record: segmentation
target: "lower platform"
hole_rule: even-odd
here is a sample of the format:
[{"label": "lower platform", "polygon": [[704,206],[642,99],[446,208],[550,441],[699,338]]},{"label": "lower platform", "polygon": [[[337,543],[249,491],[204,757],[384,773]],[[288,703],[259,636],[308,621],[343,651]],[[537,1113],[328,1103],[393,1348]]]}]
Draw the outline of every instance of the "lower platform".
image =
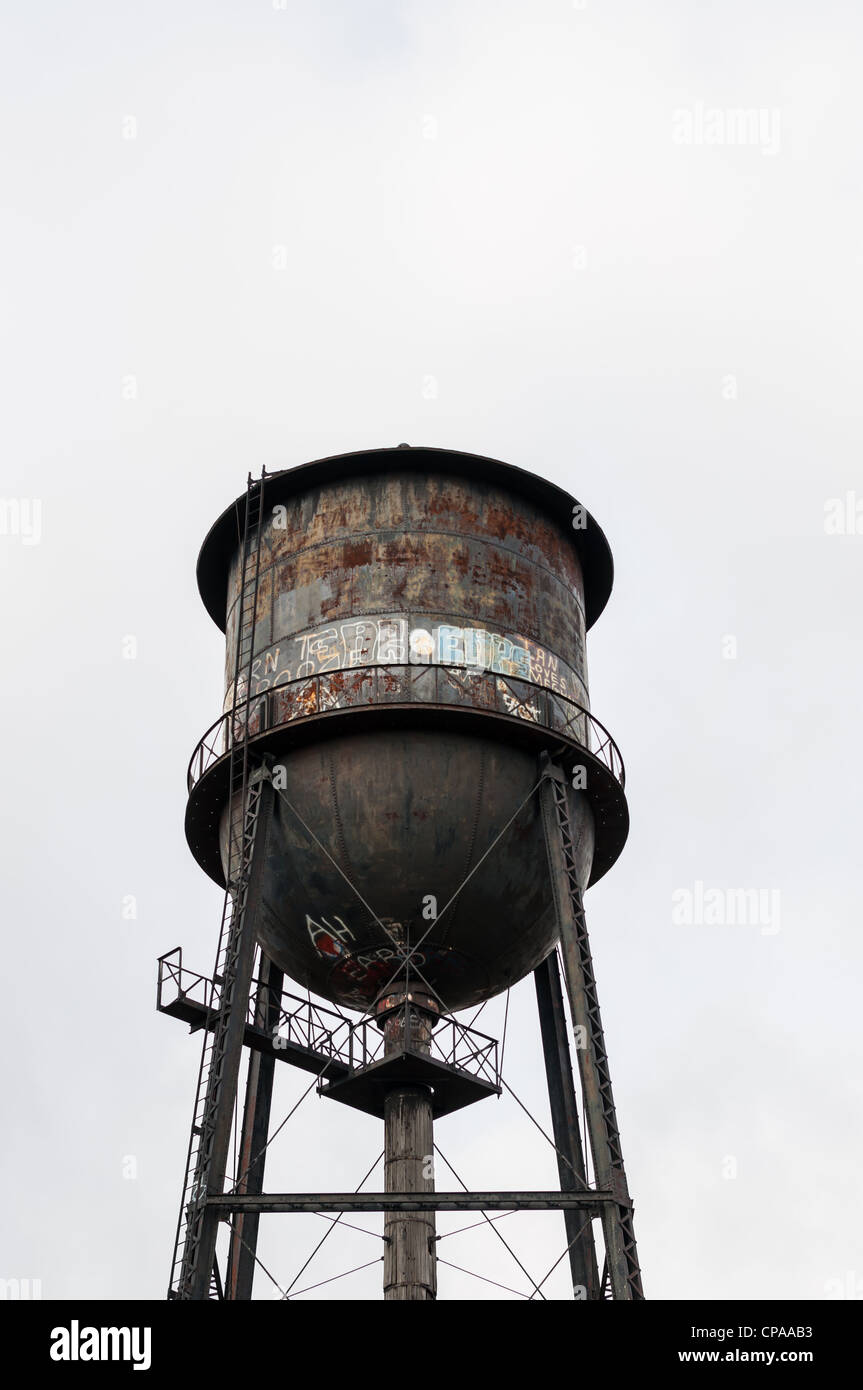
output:
[{"label": "lower platform", "polygon": [[395,1087],[417,1085],[426,1086],[432,1091],[432,1110],[434,1120],[492,1095],[501,1095],[500,1086],[432,1057],[405,1049],[391,1054],[342,1078],[318,1086],[319,1094],[383,1119],[386,1094]]}]

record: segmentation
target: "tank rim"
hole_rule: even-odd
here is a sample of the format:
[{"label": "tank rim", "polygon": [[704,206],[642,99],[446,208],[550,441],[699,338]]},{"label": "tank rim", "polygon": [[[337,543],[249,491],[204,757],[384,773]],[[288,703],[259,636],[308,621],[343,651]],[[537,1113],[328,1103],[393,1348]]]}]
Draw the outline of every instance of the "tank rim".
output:
[{"label": "tank rim", "polygon": [[[321,458],[267,475],[267,497],[277,503],[303,489],[335,477],[350,478],[370,472],[420,471],[457,473],[469,478],[498,483],[539,504],[571,535],[582,567],[584,582],[585,620],[588,630],[596,621],[608,602],[613,583],[613,563],[610,546],[601,528],[587,510],[585,527],[574,531],[571,525],[573,508],[579,501],[554,483],[524,469],[487,456],[432,446],[401,445],[349,452]],[[197,563],[197,584],[204,606],[221,631],[226,631],[227,586],[229,567],[244,520],[246,498],[242,494],[225,510],[209,531],[201,547]]]}]

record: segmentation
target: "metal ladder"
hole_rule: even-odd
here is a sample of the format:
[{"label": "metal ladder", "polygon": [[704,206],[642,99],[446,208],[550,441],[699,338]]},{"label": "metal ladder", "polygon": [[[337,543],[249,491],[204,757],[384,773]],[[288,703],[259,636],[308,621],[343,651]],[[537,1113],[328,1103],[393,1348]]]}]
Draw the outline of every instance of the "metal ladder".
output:
[{"label": "metal ladder", "polygon": [[[223,1186],[229,1129],[224,1133],[225,1106],[219,1104],[224,1088],[229,1023],[238,988],[247,990],[248,984],[242,964],[250,954],[244,930],[249,879],[259,820],[264,779],[260,770],[250,774],[248,745],[251,716],[251,680],[259,577],[265,469],[259,481],[248,477],[242,540],[242,578],[237,615],[237,635],[231,708],[228,726],[230,747],[228,787],[229,822],[226,885],[217,953],[208,1003],[182,1198],[175,1243],[168,1298],[180,1299],[221,1297],[222,1286],[214,1260],[204,1272],[200,1268],[207,1194]],[[241,676],[245,677],[243,699],[239,698]]]},{"label": "metal ladder", "polygon": [[548,759],[543,766],[542,799],[543,821],[574,1027],[583,1027],[589,1046],[577,1048],[585,1110],[597,1187],[614,1192],[617,1201],[605,1207],[602,1219],[607,1259],[600,1286],[603,1296],[609,1286],[612,1299],[639,1300],[644,1298],[633,1223],[633,1207],[628,1190],[585,914],[576,865],[576,851],[569,814],[566,776],[562,769]]}]

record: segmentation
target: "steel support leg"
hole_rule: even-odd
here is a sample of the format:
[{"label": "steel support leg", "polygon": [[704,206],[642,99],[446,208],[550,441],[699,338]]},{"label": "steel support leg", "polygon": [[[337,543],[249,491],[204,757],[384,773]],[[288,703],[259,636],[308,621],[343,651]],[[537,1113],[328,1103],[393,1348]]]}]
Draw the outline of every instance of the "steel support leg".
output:
[{"label": "steel support leg", "polygon": [[[255,924],[260,906],[261,884],[271,823],[273,790],[270,781],[262,781],[257,819],[244,886],[239,893],[228,953],[229,971],[222,985],[222,997],[214,1035],[214,1054],[209,1076],[204,1114],[208,1143],[199,1165],[201,1195],[218,1195],[223,1193],[247,1014],[251,990],[255,947]],[[184,1257],[183,1294],[191,1300],[206,1300],[209,1296],[218,1229],[218,1213],[194,1194],[199,1207],[196,1235],[188,1257]]]},{"label": "steel support leg", "polygon": [[614,1193],[617,1201],[603,1211],[603,1229],[612,1296],[616,1300],[643,1299],[632,1214],[633,1209],[627,1185],[581,891],[576,868],[576,851],[569,814],[567,778],[563,770],[544,755],[541,794],[542,816],[572,1020],[577,1032],[577,1052],[596,1186]]},{"label": "steel support leg", "polygon": [[[534,975],[555,1146],[558,1151],[558,1171],[562,1191],[584,1191],[587,1185],[576,1095],[568,1039],[557,953],[553,951],[535,971]],[[564,1216],[574,1297],[581,1300],[597,1300],[601,1297],[591,1216],[589,1212],[565,1209]]]},{"label": "steel support leg", "polygon": [[[256,1195],[263,1193],[263,1187],[276,1054],[252,1050],[249,1057],[238,1164],[236,1191],[241,1194]],[[233,1220],[225,1296],[230,1300],[251,1300],[259,1222],[258,1213],[237,1213]],[[278,1024],[284,976],[282,971],[262,953],[254,1018],[255,1024],[272,1036]]]}]

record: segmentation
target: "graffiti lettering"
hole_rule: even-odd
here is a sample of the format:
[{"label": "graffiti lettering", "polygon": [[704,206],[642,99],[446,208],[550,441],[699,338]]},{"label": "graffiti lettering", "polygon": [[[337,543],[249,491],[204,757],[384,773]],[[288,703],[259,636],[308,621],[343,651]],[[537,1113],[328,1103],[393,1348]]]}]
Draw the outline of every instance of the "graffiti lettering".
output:
[{"label": "graffiti lettering", "polygon": [[461,626],[446,622],[430,624],[427,618],[414,621],[398,614],[377,618],[362,618],[302,634],[285,640],[256,657],[252,665],[252,689],[255,694],[300,678],[376,665],[427,665],[463,666],[471,671],[483,671],[533,682],[582,703],[586,694],[580,674],[583,660],[581,641],[577,638],[576,668],[565,665],[560,658],[529,638],[471,626]]},{"label": "graffiti lettering", "polygon": [[302,645],[300,662],[296,673],[298,677],[316,674],[340,669],[342,664],[342,655],[338,648],[338,635],[335,627],[320,632],[308,634],[300,639]]},{"label": "graffiti lettering", "polygon": [[539,721],[539,712],[536,706],[520,699],[510,692],[503,681],[498,681],[498,688],[502,696],[507,712],[534,723]]},{"label": "graffiti lettering", "polygon": [[335,960],[344,955],[347,949],[345,943],[346,939],[354,940],[354,935],[341,918],[336,916],[334,919],[338,926],[334,927],[323,917],[319,923],[306,914],[306,925],[311,942],[320,955]]}]

